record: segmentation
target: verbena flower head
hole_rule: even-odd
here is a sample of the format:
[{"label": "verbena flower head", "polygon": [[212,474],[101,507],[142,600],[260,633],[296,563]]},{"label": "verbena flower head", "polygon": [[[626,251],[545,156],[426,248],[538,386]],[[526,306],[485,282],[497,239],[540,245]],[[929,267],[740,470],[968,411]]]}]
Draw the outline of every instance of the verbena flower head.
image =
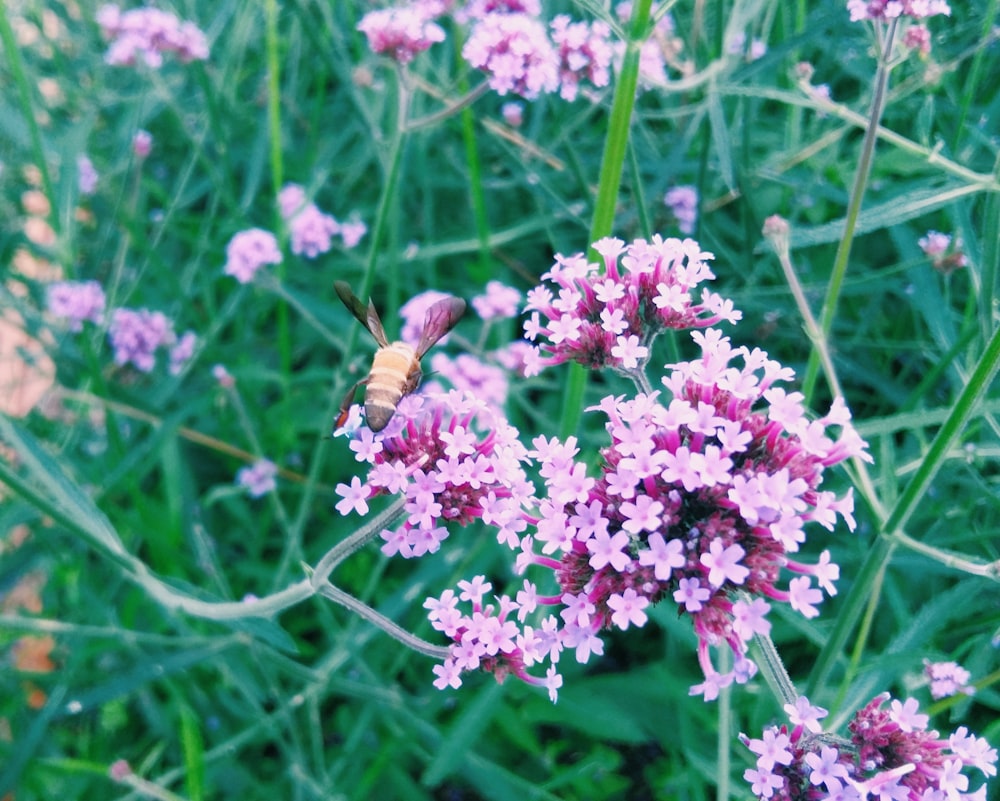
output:
[{"label": "verbena flower head", "polygon": [[677,225],[681,233],[690,234],[694,232],[698,209],[699,195],[696,187],[689,185],[681,185],[669,189],[664,197],[664,202],[676,219]]},{"label": "verbena flower head", "polygon": [[134,135],[132,141],[132,149],[137,158],[142,159],[146,158],[152,150],[153,137],[147,130],[138,130]]},{"label": "verbena flower head", "polygon": [[406,520],[394,531],[382,531],[383,553],[411,558],[435,552],[448,534],[446,523],[466,524],[488,516],[507,515],[514,527],[523,527],[519,512],[533,493],[520,462],[527,460],[526,451],[509,425],[483,402],[470,394],[454,391],[444,395],[406,395],[386,429],[376,434],[363,426],[351,446],[358,460],[371,465],[365,482],[338,490],[343,497],[363,500],[385,494],[403,494],[406,499]]},{"label": "verbena flower head", "polygon": [[226,249],[226,262],[223,269],[224,273],[233,277],[243,284],[252,281],[258,270],[268,264],[280,264],[283,258],[276,237],[270,232],[257,227],[236,233],[228,243]]},{"label": "verbena flower head", "polygon": [[[502,415],[507,399],[509,388],[507,373],[500,367],[485,362],[472,354],[460,354],[453,358],[443,352],[435,352],[430,361],[432,376],[444,379],[452,388],[472,395],[487,405],[498,415]],[[438,382],[433,381],[426,384],[425,389],[429,392],[433,391]]]},{"label": "verbena flower head", "polygon": [[512,318],[518,315],[523,296],[519,291],[496,280],[492,280],[487,283],[485,293],[472,298],[471,305],[481,319],[485,321],[500,319]]},{"label": "verbena flower head", "polygon": [[50,284],[47,288],[47,309],[53,316],[67,320],[69,330],[77,332],[82,330],[83,323],[87,321],[97,324],[101,324],[105,307],[105,295],[100,284],[95,281],[74,282],[67,281]]},{"label": "verbena flower head", "polygon": [[968,259],[964,252],[961,239],[953,238],[952,235],[931,230],[917,241],[921,249],[930,259],[935,269],[947,275],[957,269],[968,266]]},{"label": "verbena flower head", "polygon": [[198,340],[196,334],[192,331],[188,331],[183,334],[171,348],[169,352],[169,363],[168,370],[171,375],[178,375],[193,355]]},{"label": "verbena flower head", "polygon": [[416,54],[425,50],[435,43],[445,41],[445,31],[433,21],[433,15],[421,4],[410,5],[371,11],[364,16],[356,28],[367,36],[369,46],[373,52],[386,55],[401,64],[408,64]]},{"label": "verbena flower head", "polygon": [[77,158],[77,166],[78,188],[81,195],[93,195],[96,190],[99,176],[92,162],[88,156],[84,154],[80,154]]},{"label": "verbena flower head", "polygon": [[266,459],[261,459],[250,465],[239,469],[236,478],[236,484],[245,490],[250,497],[258,498],[276,489],[276,477],[278,469],[274,463]]},{"label": "verbena flower head", "polygon": [[[423,332],[427,311],[438,302],[448,298],[449,294],[433,290],[429,290],[413,296],[400,308],[399,313],[403,321],[400,337],[403,341],[415,346],[419,341]],[[444,344],[448,342],[448,334],[437,340],[438,344]]]},{"label": "verbena flower head", "polygon": [[886,20],[906,16],[916,19],[924,19],[931,16],[940,15],[950,16],[951,12],[949,4],[944,0],[848,0],[847,5],[851,21],[870,19]]},{"label": "verbena flower head", "polygon": [[291,244],[290,248],[293,253],[311,259],[331,250],[333,237],[342,233],[340,223],[331,215],[324,213],[313,203],[308,201],[303,188],[296,184],[287,184],[279,193],[278,202],[281,213],[289,226]]},{"label": "verbena flower head", "polygon": [[710,326],[724,320],[734,322],[742,317],[730,301],[704,289],[698,303],[689,294],[702,282],[715,277],[707,263],[714,255],[702,250],[696,240],[654,237],[651,242],[639,238],[627,246],[622,240],[606,238],[594,243],[594,248],[603,258],[603,265],[589,263],[581,253],[568,257],[557,254],[552,268],[541,277],[555,283],[555,291],[544,285],[529,292],[526,308],[530,315],[523,327],[528,340],[539,343],[533,366],[529,366],[529,375],[542,367],[573,360],[592,368],[610,367],[627,373],[641,369],[649,357],[649,345],[662,330]]},{"label": "verbena flower head", "polygon": [[573,101],[577,97],[580,81],[585,79],[598,88],[608,85],[614,52],[610,41],[611,31],[609,26],[602,22],[573,22],[568,15],[559,15],[551,23],[551,37],[559,57],[560,96],[567,101]]},{"label": "verbena flower head", "polygon": [[[533,535],[521,541],[519,564],[537,563],[555,569],[563,620],[577,635],[595,639],[602,628],[642,624],[624,616],[621,606],[627,600],[633,609],[671,600],[693,620],[705,683],[691,689],[711,700],[729,681],[746,682],[755,670],[745,655],[748,641],[771,626],[765,618],[772,603],[786,603],[808,618],[817,615],[823,592],[833,595],[839,571],[825,551],[815,566],[793,560],[812,521],[832,530],[839,514],[853,530],[853,494],[840,497],[819,489],[825,468],[853,456],[867,457],[842,402],[836,402],[827,416],[810,422],[801,406],[802,396],[777,387],[793,374],[761,351],[733,347],[717,330],[691,334],[703,351],[700,359],[675,364],[663,382],[672,398],[640,394],[632,399],[609,397],[600,402],[611,444],[604,449],[600,476],[588,478],[584,464],[575,461],[575,442],[536,440],[533,455],[540,464],[546,488]],[[735,655],[735,670],[722,676],[711,664],[709,646],[725,643]],[[841,429],[839,438],[830,437],[832,425]]]},{"label": "verbena flower head", "polygon": [[930,684],[931,697],[936,700],[958,694],[972,695],[976,693],[976,688],[969,684],[971,674],[957,663],[952,661],[942,662],[932,662],[925,659],[923,663],[924,667],[924,674]]},{"label": "verbena flower head", "polygon": [[[928,716],[919,713],[916,700],[891,700],[888,710],[883,707],[892,697],[884,692],[856,713],[849,726],[850,741],[822,733],[818,726],[803,725],[792,716],[794,728],[770,726],[758,740],[741,735],[742,742],[757,755],[756,767],[743,773],[757,798],[778,801],[812,801],[816,799],[902,801],[957,801],[961,799],[985,799],[985,786],[969,794],[969,777],[961,772],[964,767],[973,767],[988,777],[996,775],[997,751],[984,739],[970,735],[964,726],[942,740],[936,731],[927,731]],[[799,707],[809,707],[807,700],[801,697]]]},{"label": "verbena flower head", "polygon": [[141,372],[150,372],[155,368],[156,351],[159,347],[173,344],[176,340],[172,321],[161,312],[138,309],[118,308],[112,313],[108,336],[114,350],[114,360],[120,367],[130,363]]},{"label": "verbena flower head", "polygon": [[174,53],[183,63],[206,59],[209,53],[207,40],[203,32],[191,22],[182,21],[172,13],[149,7],[140,8],[122,12],[118,6],[108,4],[100,8],[97,14],[97,20],[105,36],[111,40],[104,60],[110,65],[133,66],[140,58],[151,68],[158,68],[162,65],[164,53]]},{"label": "verbena flower head", "polygon": [[512,92],[532,101],[541,94],[555,92],[559,86],[559,57],[549,40],[543,23],[526,14],[491,13],[475,24],[462,50],[462,56],[472,67],[481,69],[489,75],[489,86],[502,96]]}]

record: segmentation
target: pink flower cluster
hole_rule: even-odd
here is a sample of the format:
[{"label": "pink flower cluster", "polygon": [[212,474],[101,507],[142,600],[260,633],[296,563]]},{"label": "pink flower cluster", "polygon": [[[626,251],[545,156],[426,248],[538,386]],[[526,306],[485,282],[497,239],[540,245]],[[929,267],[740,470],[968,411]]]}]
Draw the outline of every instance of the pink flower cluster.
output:
[{"label": "pink flower cluster", "polygon": [[533,491],[520,464],[528,458],[515,430],[479,399],[465,393],[452,392],[434,399],[433,404],[421,395],[406,395],[386,429],[377,434],[364,427],[350,445],[358,460],[371,465],[365,483],[356,477],[350,486],[342,484],[336,489],[343,499],[337,507],[344,515],[352,509],[362,514],[368,513],[367,499],[382,494],[403,494],[406,499],[406,521],[395,531],[382,531],[384,554],[410,558],[436,552],[448,534],[445,521],[464,525],[487,515],[504,515],[516,524],[522,505]]},{"label": "pink flower cluster", "polygon": [[847,5],[851,21],[857,21],[867,19],[876,19],[885,20],[906,16],[918,19],[924,19],[931,16],[940,15],[950,16],[951,10],[946,0],[848,0]]},{"label": "pink flower cluster", "polygon": [[237,473],[236,480],[237,485],[245,490],[250,497],[257,498],[273,491],[276,487],[276,477],[278,469],[274,463],[266,459],[260,459],[251,465],[240,468]]},{"label": "pink flower cluster", "polygon": [[937,700],[958,694],[973,695],[977,689],[969,683],[972,674],[955,662],[932,662],[924,659],[924,674],[930,684],[931,697]]},{"label": "pink flower cluster", "polygon": [[670,210],[676,220],[679,231],[686,235],[693,234],[697,220],[699,195],[696,187],[689,185],[679,185],[667,191],[664,197],[664,203]]},{"label": "pink flower cluster", "polygon": [[[691,334],[702,349],[701,359],[676,364],[663,382],[673,399],[662,403],[656,393],[629,399],[606,397],[598,407],[607,415],[611,445],[604,449],[600,476],[588,477],[584,463],[575,461],[576,442],[536,439],[532,454],[539,463],[546,487],[530,534],[520,540],[518,564],[547,566],[555,573],[565,641],[588,654],[596,651],[600,629],[643,624],[645,606],[670,599],[693,620],[705,683],[691,689],[711,700],[726,683],[747,681],[756,670],[746,657],[746,646],[755,634],[769,631],[769,602],[786,603],[806,617],[817,616],[822,593],[812,580],[832,596],[839,571],[826,551],[814,566],[790,557],[805,540],[805,524],[814,521],[832,531],[839,514],[853,530],[853,496],[818,490],[825,468],[854,456],[868,457],[842,403],[836,402],[827,417],[809,422],[801,405],[802,396],[776,387],[793,374],[761,351],[733,347],[715,330]],[[736,657],[732,672],[720,675],[711,664],[709,647],[724,642]],[[827,435],[829,425],[842,429],[838,440]],[[796,576],[784,584],[785,572]]]},{"label": "pink flower cluster", "polygon": [[568,257],[556,254],[556,263],[542,278],[555,282],[559,296],[545,285],[529,291],[526,309],[532,314],[523,326],[527,339],[533,342],[546,338],[537,348],[527,374],[537,373],[541,367],[571,360],[593,368],[611,367],[628,373],[640,370],[649,357],[649,345],[662,330],[710,326],[724,320],[734,322],[742,317],[730,301],[705,289],[698,304],[689,295],[702,281],[715,278],[706,262],[714,257],[692,239],[660,238],[657,234],[651,242],[639,238],[627,246],[622,240],[606,238],[594,243],[594,249],[604,258],[603,270],[580,254]]},{"label": "pink flower cluster", "polygon": [[487,73],[489,86],[501,96],[511,93],[518,94],[531,101],[541,94],[554,92],[560,87],[560,59],[548,36],[544,25],[537,19],[526,14],[491,13],[475,23],[462,50],[462,56],[471,66]]},{"label": "pink flower cluster", "polygon": [[101,7],[97,14],[97,20],[105,36],[111,40],[105,59],[108,64],[120,66],[132,66],[141,58],[147,66],[155,69],[162,65],[164,53],[175,53],[182,62],[207,59],[209,53],[207,40],[203,32],[191,22],[182,21],[173,14],[151,7],[139,8],[123,12],[118,6],[109,4]]},{"label": "pink flower cluster", "polygon": [[78,189],[81,195],[93,195],[97,187],[99,176],[90,158],[85,154],[80,154],[77,158],[77,167]]},{"label": "pink flower cluster", "polygon": [[367,227],[361,222],[340,223],[331,215],[324,213],[312,202],[308,201],[304,189],[298,184],[287,184],[279,193],[278,201],[281,214],[289,226],[291,239],[291,249],[293,253],[311,259],[331,250],[333,236],[340,235],[344,246],[349,249],[355,247],[367,231]]},{"label": "pink flower cluster", "polygon": [[98,324],[102,323],[106,300],[102,287],[98,282],[93,280],[80,282],[71,281],[51,283],[47,288],[47,309],[53,316],[67,320],[69,330],[75,332],[81,331],[86,321]]},{"label": "pink flower cluster", "polygon": [[268,231],[256,227],[236,233],[226,246],[226,262],[223,269],[224,273],[233,277],[239,282],[244,284],[252,281],[259,269],[268,264],[280,264],[283,258],[276,237]]},{"label": "pink flower cluster", "polygon": [[855,714],[848,728],[852,735],[850,741],[823,734],[819,721],[827,711],[811,705],[803,696],[785,708],[794,727],[790,733],[787,726],[766,728],[759,739],[741,735],[741,740],[757,756],[756,767],[743,773],[757,799],[781,801],[863,801],[870,798],[882,801],[985,801],[986,785],[969,794],[969,777],[961,772],[965,766],[976,768],[986,777],[996,776],[997,753],[986,740],[972,735],[962,726],[946,739],[940,739],[937,731],[927,731],[928,716],[920,713],[916,700],[891,700],[888,710],[883,708],[891,696],[883,692]]},{"label": "pink flower cluster", "polygon": [[551,37],[559,58],[560,97],[570,102],[576,99],[581,78],[585,78],[595,87],[606,87],[610,80],[610,69],[614,54],[610,41],[611,31],[609,26],[602,22],[573,22],[568,15],[558,15],[551,23]]},{"label": "pink flower cluster", "polygon": [[109,340],[114,350],[114,362],[120,366],[131,364],[141,372],[150,372],[155,368],[157,350],[161,347],[169,347],[170,373],[177,374],[193,353],[197,340],[193,332],[186,332],[179,341],[174,331],[173,322],[161,312],[139,309],[117,308],[112,313],[108,333]]},{"label": "pink flower cluster", "polygon": [[364,16],[356,28],[367,36],[369,46],[373,52],[387,55],[401,64],[408,64],[416,54],[425,50],[435,43],[445,40],[445,31],[433,21],[433,15],[424,5],[414,4],[408,6],[404,6],[371,11]]},{"label": "pink flower cluster", "polygon": [[964,252],[962,240],[958,238],[953,238],[952,235],[931,230],[918,240],[918,245],[925,254],[930,258],[935,269],[947,275],[957,269],[968,266],[968,259]]}]

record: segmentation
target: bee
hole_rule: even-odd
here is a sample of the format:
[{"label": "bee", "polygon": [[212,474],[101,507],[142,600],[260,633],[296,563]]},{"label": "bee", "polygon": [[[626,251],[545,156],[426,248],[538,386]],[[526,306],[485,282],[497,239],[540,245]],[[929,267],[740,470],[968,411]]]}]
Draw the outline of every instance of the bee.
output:
[{"label": "bee", "polygon": [[450,296],[435,303],[427,310],[419,341],[415,347],[403,341],[389,342],[378,314],[370,299],[367,306],[355,296],[346,281],[335,281],[334,286],[338,295],[347,308],[372,335],[378,345],[369,374],[350,388],[341,405],[335,428],[339,428],[345,422],[357,388],[366,384],[364,401],[366,420],[370,429],[375,432],[383,430],[392,418],[401,399],[416,390],[422,377],[420,361],[424,354],[456,325],[465,312],[466,304],[464,300]]}]

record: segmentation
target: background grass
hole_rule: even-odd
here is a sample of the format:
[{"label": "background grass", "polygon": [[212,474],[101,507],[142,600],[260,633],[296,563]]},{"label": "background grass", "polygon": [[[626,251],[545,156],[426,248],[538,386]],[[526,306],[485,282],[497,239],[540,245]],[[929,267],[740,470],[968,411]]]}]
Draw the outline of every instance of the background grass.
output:
[{"label": "background grass", "polygon": [[[368,5],[354,2],[176,2],[169,7],[207,32],[210,60],[152,70],[108,67],[92,1],[75,3],[9,2],[0,12],[5,34],[0,72],[0,257],[4,302],[55,361],[59,390],[22,420],[3,417],[3,476],[0,645],[0,788],[20,799],[112,797],[478,799],[707,798],[726,775],[735,797],[750,797],[740,777],[752,760],[733,735],[756,732],[781,712],[761,681],[711,705],[686,694],[699,677],[689,624],[661,606],[643,630],[609,634],[606,656],[585,667],[569,665],[558,705],[521,684],[471,675],[459,691],[434,690],[430,662],[321,598],[294,605],[274,621],[208,620],[176,608],[174,596],[233,601],[286,588],[354,526],[335,512],[333,487],[358,472],[344,439],[327,439],[335,408],[370,356],[369,344],[332,292],[335,278],[370,290],[392,334],[402,302],[430,287],[472,298],[493,278],[526,291],[559,253],[588,248],[612,89],[569,103],[552,96],[526,104],[523,128],[506,127],[495,93],[432,125],[399,134],[397,76],[354,28]],[[998,560],[998,395],[990,387],[933,469],[898,533],[885,517],[926,466],[932,440],[961,398],[996,329],[1000,207],[996,174],[1000,104],[996,1],[984,0],[930,21],[935,45],[929,60],[911,56],[894,68],[868,190],[830,339],[834,364],[862,434],[871,444],[876,506],[860,505],[858,534],[812,532],[809,552],[830,548],[842,569],[841,591],[814,622],[776,609],[774,638],[794,680],[839,719],[882,690],[928,698],[915,681],[923,658],[957,659],[979,680],[979,694],[932,706],[942,732],[963,724],[996,743],[998,586],[984,564]],[[819,312],[845,221],[876,67],[869,27],[849,23],[842,3],[714,2],[672,6],[684,54],[706,80],[637,96],[612,225],[619,238],[677,233],[661,196],[671,185],[695,184],[702,199],[697,237],[715,255],[716,289],[734,298],[745,319],[726,333],[803,371],[812,349],[782,271],[759,234],[765,217],[780,213],[792,222],[792,259],[814,313]],[[112,306],[157,308],[200,337],[198,353],[179,376],[115,370],[102,330],[72,335],[45,318],[43,282],[23,256],[68,278],[101,280]],[[336,570],[336,583],[409,629],[434,640],[421,600],[480,572],[500,586],[515,582],[506,555],[485,528],[455,532],[438,556],[404,563],[365,549]],[[274,280],[243,287],[221,273],[230,236],[252,225],[282,231],[273,196],[286,180],[303,184],[320,207],[343,219],[354,213],[373,227],[358,248],[304,261],[288,253]],[[411,69],[413,119],[436,113],[480,80],[457,57],[463,29],[453,25],[448,40],[416,58]],[[565,367],[512,383],[508,412],[527,439],[565,427]],[[916,241],[930,228],[961,237],[970,266],[947,277],[934,271]],[[254,501],[233,485],[234,472],[258,455],[281,465],[278,492]],[[34,187],[48,198],[52,241],[36,241],[24,193]],[[823,105],[796,87],[793,67],[804,60],[830,88],[834,105]],[[768,43],[766,55],[752,62],[725,54],[726,36],[739,31]],[[79,197],[74,163],[87,152],[101,177],[95,196]],[[584,415],[574,432],[591,458],[602,444],[600,416]],[[587,377],[583,406],[628,387],[604,373]],[[545,16],[605,17],[600,3],[546,3]],[[116,787],[106,771],[119,758],[156,786]],[[154,134],[153,154],[142,164],[131,155],[130,138],[141,127]],[[235,396],[219,388],[210,369],[223,363],[237,380]],[[497,348],[519,334],[514,324],[492,328],[486,345]],[[471,314],[457,329],[461,341],[476,342],[481,332]],[[691,356],[681,336],[663,347],[662,359]],[[824,410],[830,395],[820,380],[811,405]]]}]

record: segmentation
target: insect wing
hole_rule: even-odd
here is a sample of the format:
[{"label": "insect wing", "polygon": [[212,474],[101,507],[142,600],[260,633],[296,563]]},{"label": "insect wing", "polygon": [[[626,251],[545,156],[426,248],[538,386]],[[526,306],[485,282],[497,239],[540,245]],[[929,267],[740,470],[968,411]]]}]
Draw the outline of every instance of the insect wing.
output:
[{"label": "insect wing", "polygon": [[420,340],[416,348],[416,356],[418,360],[440,339],[454,327],[464,314],[466,307],[465,301],[459,298],[449,297],[439,301],[430,307],[426,314]]},{"label": "insect wing", "polygon": [[343,281],[334,281],[334,288],[343,303],[352,314],[372,335],[381,347],[388,347],[389,343],[380,319],[371,301],[367,306],[355,296],[347,283]]}]

